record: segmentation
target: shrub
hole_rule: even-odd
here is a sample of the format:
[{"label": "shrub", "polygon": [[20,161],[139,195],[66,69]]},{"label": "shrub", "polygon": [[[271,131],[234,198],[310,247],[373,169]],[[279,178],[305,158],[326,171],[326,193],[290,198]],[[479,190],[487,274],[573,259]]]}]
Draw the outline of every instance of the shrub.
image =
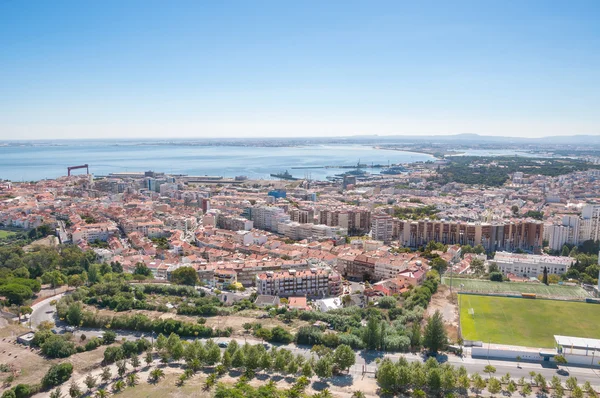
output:
[{"label": "shrub", "polygon": [[397,303],[397,300],[393,297],[382,297],[378,302],[380,308],[389,309],[396,307]]},{"label": "shrub", "polygon": [[494,272],[490,273],[490,279],[491,281],[502,282],[503,280],[503,276],[501,272]]},{"label": "shrub", "polygon": [[57,335],[51,334],[53,335],[47,337],[41,346],[42,353],[50,358],[64,358],[68,357],[76,352],[75,345],[71,342],[67,340],[64,336]]},{"label": "shrub", "polygon": [[14,389],[14,391],[16,398],[26,398],[33,394],[32,393],[30,386],[27,384],[18,384]]},{"label": "shrub", "polygon": [[69,379],[72,373],[73,369],[72,364],[68,363],[60,363],[62,364],[53,365],[48,371],[42,380],[42,386],[44,389],[48,389],[52,387],[57,386],[63,383]]}]

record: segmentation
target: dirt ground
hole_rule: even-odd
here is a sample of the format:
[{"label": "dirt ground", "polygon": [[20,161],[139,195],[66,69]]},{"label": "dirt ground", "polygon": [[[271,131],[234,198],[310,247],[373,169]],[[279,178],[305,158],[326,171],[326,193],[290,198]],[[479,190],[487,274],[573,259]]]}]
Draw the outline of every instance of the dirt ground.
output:
[{"label": "dirt ground", "polygon": [[440,284],[436,293],[433,295],[426,312],[427,317],[433,315],[436,311],[440,311],[446,324],[446,328],[450,341],[456,341],[458,337],[459,318],[458,309],[456,302],[456,292],[451,295],[448,286]]},{"label": "dirt ground", "polygon": [[2,336],[0,339],[0,363],[8,365],[13,369],[13,373],[15,377],[13,383],[6,381],[12,372],[6,372],[0,373],[2,380],[2,391],[8,387],[23,383],[30,384],[39,383],[46,372],[54,362],[43,358],[36,351],[16,343],[16,337],[21,331],[14,327],[10,326],[2,329]]},{"label": "dirt ground", "polygon": [[[245,334],[242,325],[247,322],[252,323],[257,322],[262,324],[263,326],[271,328],[276,326],[280,326],[291,332],[296,332],[300,327],[309,325],[308,322],[296,319],[289,324],[273,318],[258,319],[258,316],[265,313],[264,311],[254,310],[245,310],[234,315],[206,317],[206,326],[222,329],[232,327],[234,331],[233,336],[244,336]],[[135,313],[141,313],[153,319],[177,319],[182,321],[196,323],[199,317],[193,316],[186,316],[168,312],[167,313],[154,311],[140,310],[135,310],[120,312],[116,312],[106,309],[100,309],[90,306],[85,306],[90,310],[96,312],[103,316],[131,315]]]}]

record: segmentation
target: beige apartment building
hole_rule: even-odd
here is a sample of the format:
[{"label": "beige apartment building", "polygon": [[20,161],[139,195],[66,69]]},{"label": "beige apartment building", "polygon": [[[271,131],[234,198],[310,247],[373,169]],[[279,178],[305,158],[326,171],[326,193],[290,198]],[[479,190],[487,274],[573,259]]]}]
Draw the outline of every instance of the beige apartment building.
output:
[{"label": "beige apartment building", "polygon": [[306,270],[298,270],[292,269],[276,272],[270,271],[256,275],[256,283],[258,294],[263,295],[287,296],[298,295],[302,295],[315,297],[338,296],[342,291],[342,284],[340,275],[330,270],[326,269],[311,268]]}]

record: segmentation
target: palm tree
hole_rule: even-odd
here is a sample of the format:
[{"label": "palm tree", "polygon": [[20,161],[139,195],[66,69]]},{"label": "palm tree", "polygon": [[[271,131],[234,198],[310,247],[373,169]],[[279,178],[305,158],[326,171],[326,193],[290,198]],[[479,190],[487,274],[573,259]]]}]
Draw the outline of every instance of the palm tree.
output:
[{"label": "palm tree", "polygon": [[520,368],[520,363],[522,359],[521,356],[517,356],[516,358],[517,364],[517,368]]},{"label": "palm tree", "polygon": [[98,390],[95,395],[96,398],[106,398],[108,397],[108,393],[106,389],[98,389]]},{"label": "palm tree", "polygon": [[207,391],[211,389],[214,385],[216,382],[216,374],[212,373],[207,378],[205,382],[204,389]]},{"label": "palm tree", "polygon": [[333,398],[333,396],[329,389],[327,388],[318,393],[316,393],[311,397],[316,398]]},{"label": "palm tree", "polygon": [[162,378],[165,376],[163,369],[155,368],[150,373],[149,377],[152,382],[157,382]]},{"label": "palm tree", "polygon": [[135,373],[129,373],[131,374],[127,375],[127,382],[128,386],[132,387],[136,385],[137,384],[139,380],[139,376]]},{"label": "palm tree", "polygon": [[122,380],[118,380],[113,384],[112,388],[113,392],[118,393],[124,389],[125,387],[125,382]]},{"label": "palm tree", "polygon": [[365,394],[361,391],[356,391],[352,394],[352,398],[365,398]]}]

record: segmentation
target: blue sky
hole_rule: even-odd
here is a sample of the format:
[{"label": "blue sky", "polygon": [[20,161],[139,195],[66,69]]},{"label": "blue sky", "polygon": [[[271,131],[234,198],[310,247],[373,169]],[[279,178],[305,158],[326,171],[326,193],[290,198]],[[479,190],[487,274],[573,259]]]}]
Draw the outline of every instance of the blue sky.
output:
[{"label": "blue sky", "polygon": [[0,139],[131,137],[307,136],[373,134],[440,134],[477,133],[487,135],[534,136],[600,133],[600,1],[341,1],[97,1],[34,1],[0,0]]}]

